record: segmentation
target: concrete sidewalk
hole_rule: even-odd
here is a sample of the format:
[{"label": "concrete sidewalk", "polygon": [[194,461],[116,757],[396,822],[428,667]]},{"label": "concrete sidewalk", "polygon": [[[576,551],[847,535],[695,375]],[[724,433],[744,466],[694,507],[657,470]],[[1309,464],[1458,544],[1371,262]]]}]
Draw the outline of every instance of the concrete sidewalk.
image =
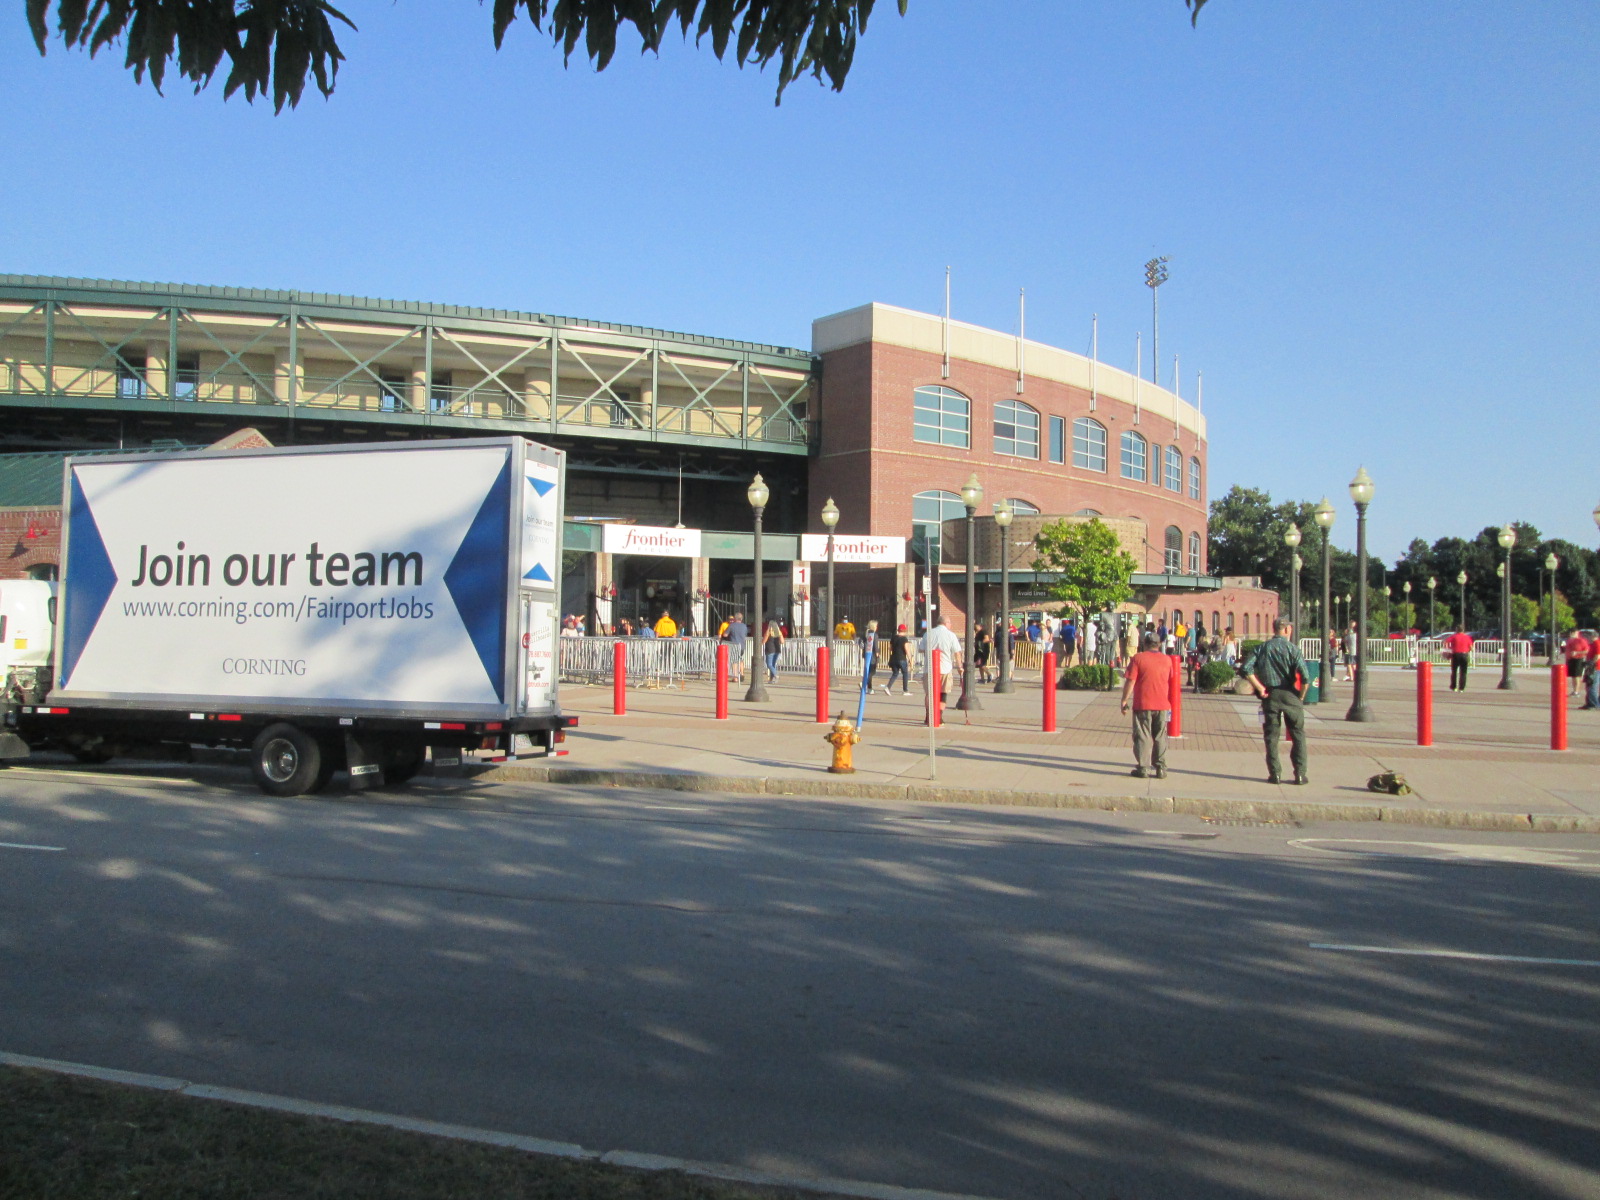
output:
[{"label": "concrete sidewalk", "polygon": [[[1058,733],[1040,733],[1041,686],[1030,678],[1005,697],[980,686],[981,711],[968,714],[948,708],[931,757],[920,694],[870,697],[854,776],[831,775],[825,725],[815,723],[815,692],[810,677],[788,677],[769,687],[769,704],[744,703],[742,684],[731,687],[730,720],[715,721],[713,686],[705,680],[680,689],[628,691],[626,716],[613,716],[611,687],[565,686],[564,706],[582,722],[568,737],[569,756],[551,764],[506,764],[480,777],[708,791],[814,794],[964,803],[1190,812],[1219,819],[1383,820],[1467,827],[1600,833],[1600,714],[1569,706],[1569,751],[1549,751],[1550,676],[1543,670],[1518,671],[1515,691],[1497,691],[1498,673],[1479,672],[1468,693],[1451,693],[1441,672],[1434,672],[1434,746],[1416,746],[1416,673],[1374,668],[1368,687],[1371,723],[1347,722],[1352,687],[1335,682],[1331,701],[1308,708],[1311,783],[1304,786],[1267,783],[1258,705],[1249,695],[1183,693],[1182,738],[1172,743],[1166,780],[1133,778],[1129,720],[1118,712],[1118,693],[1058,692]],[[1403,798],[1367,791],[1366,779],[1385,770],[1403,772],[1414,791]],[[855,713],[859,680],[838,679],[829,711]],[[1286,778],[1290,773],[1287,743],[1280,752]]]}]

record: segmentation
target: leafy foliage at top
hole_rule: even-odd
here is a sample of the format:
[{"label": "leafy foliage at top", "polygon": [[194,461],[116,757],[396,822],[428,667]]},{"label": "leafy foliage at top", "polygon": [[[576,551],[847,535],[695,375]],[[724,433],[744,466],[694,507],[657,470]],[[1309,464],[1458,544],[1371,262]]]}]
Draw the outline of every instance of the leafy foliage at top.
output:
[{"label": "leafy foliage at top", "polygon": [[[226,57],[229,67],[223,94],[242,90],[248,101],[271,90],[275,110],[297,106],[309,77],[324,96],[332,94],[343,55],[335,35],[336,22],[355,30],[352,20],[325,0],[25,0],[29,24],[39,52],[45,52],[52,21],[63,44],[96,53],[122,38],[125,43],[125,66],[160,90],[170,64],[199,91],[209,83]],[[493,0],[493,43],[499,48],[509,27],[521,16],[561,46],[568,61],[580,43],[597,70],[604,70],[615,54],[620,29],[630,25],[641,39],[642,51],[657,52],[665,35],[675,27],[698,43],[707,37],[716,56],[723,60],[731,48],[737,65],[778,63],[778,99],[789,84],[807,73],[841,90],[876,0]],[[903,16],[909,0],[897,0]]]},{"label": "leafy foliage at top", "polygon": [[[271,91],[276,112],[297,105],[309,76],[325,97],[332,93],[343,54],[335,36],[335,22],[356,29],[353,21],[325,0],[25,0],[29,25],[41,55],[46,50],[53,8],[58,35],[67,47],[87,48],[92,56],[119,39],[126,40],[125,66],[160,90],[170,61],[198,92],[210,82],[226,56],[229,63],[224,96],[243,90],[247,101]],[[807,73],[841,91],[876,0],[493,0],[492,37],[498,50],[509,27],[521,16],[561,46],[567,62],[580,44],[597,70],[603,70],[615,55],[619,30],[630,25],[641,39],[641,52],[658,52],[663,38],[674,27],[698,44],[707,37],[719,61],[732,49],[736,65],[778,63],[777,101],[789,84]],[[1207,0],[1184,0],[1193,24]],[[905,16],[909,0],[898,0],[899,15]]]}]

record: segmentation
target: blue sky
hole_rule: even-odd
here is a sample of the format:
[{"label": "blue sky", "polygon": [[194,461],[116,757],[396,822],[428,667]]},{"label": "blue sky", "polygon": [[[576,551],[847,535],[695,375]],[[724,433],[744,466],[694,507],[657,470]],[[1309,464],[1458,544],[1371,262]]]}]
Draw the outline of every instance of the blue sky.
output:
[{"label": "blue sky", "polygon": [[907,18],[880,0],[842,95],[801,81],[774,107],[775,79],[674,42],[659,58],[639,56],[627,40],[604,74],[561,56],[522,22],[495,54],[487,9],[468,0],[348,0],[347,63],[331,101],[312,94],[285,114],[169,80],[166,98],[133,83],[116,54],[35,53],[18,4],[0,35],[0,105],[10,117],[0,184],[0,271],[313,290],[542,311],[805,347],[813,318],[873,300],[938,312],[948,264],[956,318],[1010,330],[1025,286],[1029,337],[1084,352],[1098,312],[1102,359],[1127,368],[1152,316],[1141,264],[1157,253],[1172,260],[1162,296],[1162,380],[1180,354],[1185,397],[1204,371],[1213,497],[1239,482],[1284,499],[1330,495],[1341,508],[1336,542],[1354,542],[1346,483],[1363,463],[1378,483],[1370,527],[1373,550],[1392,560],[1412,536],[1466,535],[1512,518],[1593,546],[1596,500],[1596,95],[1588,56],[1600,33],[1600,6],[1578,0],[1492,4],[1212,0],[1193,30],[1180,0],[913,0]]}]

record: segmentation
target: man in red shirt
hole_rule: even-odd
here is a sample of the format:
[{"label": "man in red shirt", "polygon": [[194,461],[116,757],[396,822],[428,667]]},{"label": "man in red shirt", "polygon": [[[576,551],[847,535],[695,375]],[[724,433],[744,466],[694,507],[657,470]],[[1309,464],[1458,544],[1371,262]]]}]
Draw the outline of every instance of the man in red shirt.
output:
[{"label": "man in red shirt", "polygon": [[1445,639],[1444,645],[1450,656],[1450,691],[1464,691],[1474,642],[1470,635],[1465,632],[1463,625],[1458,625],[1454,633]]},{"label": "man in red shirt", "polygon": [[1569,685],[1569,695],[1576,696],[1582,684],[1584,670],[1590,651],[1590,643],[1580,630],[1573,630],[1565,644],[1564,651],[1567,662],[1567,674]]},{"label": "man in red shirt", "polygon": [[[1130,774],[1142,779],[1150,772],[1158,780],[1166,777],[1167,730],[1171,712],[1170,693],[1172,674],[1177,660],[1162,652],[1160,640],[1154,632],[1141,636],[1139,653],[1134,655],[1127,669],[1121,697],[1121,713],[1128,714],[1131,696],[1133,712],[1133,746],[1136,764]],[[1147,772],[1146,761],[1152,770]]]}]

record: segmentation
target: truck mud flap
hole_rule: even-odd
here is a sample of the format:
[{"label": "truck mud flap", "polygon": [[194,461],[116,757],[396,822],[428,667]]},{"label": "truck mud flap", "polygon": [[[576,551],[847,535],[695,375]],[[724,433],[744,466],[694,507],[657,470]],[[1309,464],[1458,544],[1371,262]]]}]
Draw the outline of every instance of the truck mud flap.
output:
[{"label": "truck mud flap", "polygon": [[9,731],[0,731],[0,761],[27,759],[30,754],[30,748],[19,735]]},{"label": "truck mud flap", "polygon": [[348,783],[350,792],[358,792],[379,787],[384,783],[382,763],[375,748],[368,746],[352,732],[346,731],[344,735],[344,745],[347,769],[349,774]]}]

